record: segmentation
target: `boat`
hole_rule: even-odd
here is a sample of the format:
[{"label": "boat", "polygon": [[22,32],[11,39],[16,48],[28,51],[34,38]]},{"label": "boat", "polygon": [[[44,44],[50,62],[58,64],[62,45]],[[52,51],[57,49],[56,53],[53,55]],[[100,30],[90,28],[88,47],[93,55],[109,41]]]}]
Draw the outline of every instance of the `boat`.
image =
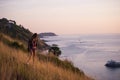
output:
[{"label": "boat", "polygon": [[115,68],[120,68],[120,62],[117,62],[113,60],[108,61],[105,65],[106,67]]}]

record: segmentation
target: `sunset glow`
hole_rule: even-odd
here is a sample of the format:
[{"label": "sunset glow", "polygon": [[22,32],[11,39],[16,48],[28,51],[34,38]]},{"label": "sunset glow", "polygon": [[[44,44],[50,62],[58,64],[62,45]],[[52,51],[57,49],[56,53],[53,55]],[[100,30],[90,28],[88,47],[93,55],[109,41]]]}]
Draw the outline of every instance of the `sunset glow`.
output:
[{"label": "sunset glow", "polygon": [[116,33],[120,33],[120,0],[0,0],[0,18],[4,18],[3,17],[14,20],[19,24],[21,24],[26,28],[30,29],[31,31],[39,33],[42,32],[54,32],[58,34],[93,34]]}]

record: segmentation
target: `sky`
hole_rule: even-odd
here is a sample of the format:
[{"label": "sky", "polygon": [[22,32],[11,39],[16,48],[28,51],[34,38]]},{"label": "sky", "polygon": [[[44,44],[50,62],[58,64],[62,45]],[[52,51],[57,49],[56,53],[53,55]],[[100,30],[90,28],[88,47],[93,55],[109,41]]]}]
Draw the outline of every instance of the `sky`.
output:
[{"label": "sky", "polygon": [[120,33],[120,0],[0,0],[0,18],[6,17],[4,18],[15,20],[19,26],[19,24],[20,24],[34,33],[35,32],[39,33],[44,32],[53,32],[57,34],[95,34],[114,33]]}]

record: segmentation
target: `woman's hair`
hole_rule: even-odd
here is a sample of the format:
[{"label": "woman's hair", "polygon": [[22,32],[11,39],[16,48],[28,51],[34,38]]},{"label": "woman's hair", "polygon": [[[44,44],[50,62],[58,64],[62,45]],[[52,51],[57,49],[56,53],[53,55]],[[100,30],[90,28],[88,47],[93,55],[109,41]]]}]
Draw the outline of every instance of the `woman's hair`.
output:
[{"label": "woman's hair", "polygon": [[34,33],[31,38],[32,39],[36,38],[37,37],[37,33]]}]

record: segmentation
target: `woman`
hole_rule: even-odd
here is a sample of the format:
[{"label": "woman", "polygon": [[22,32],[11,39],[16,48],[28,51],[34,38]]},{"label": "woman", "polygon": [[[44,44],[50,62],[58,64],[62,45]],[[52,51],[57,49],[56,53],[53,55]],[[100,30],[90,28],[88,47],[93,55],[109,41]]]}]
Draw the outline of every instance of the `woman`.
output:
[{"label": "woman", "polygon": [[29,60],[28,58],[27,63],[28,65],[31,58],[32,56],[33,58],[33,62],[34,64],[35,52],[37,46],[37,42],[38,38],[37,33],[34,33],[31,38],[28,42],[28,50],[30,53]]}]

